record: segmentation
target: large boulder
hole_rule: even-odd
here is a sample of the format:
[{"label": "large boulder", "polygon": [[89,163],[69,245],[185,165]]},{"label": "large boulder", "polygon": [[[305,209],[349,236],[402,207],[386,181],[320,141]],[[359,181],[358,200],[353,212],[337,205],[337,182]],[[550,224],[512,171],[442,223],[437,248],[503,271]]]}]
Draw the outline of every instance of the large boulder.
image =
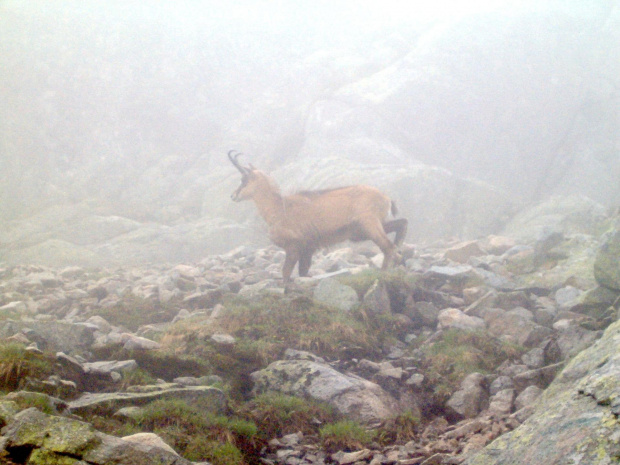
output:
[{"label": "large boulder", "polygon": [[566,235],[575,233],[596,234],[598,225],[607,217],[607,211],[604,206],[586,197],[579,195],[571,195],[567,196],[555,196],[524,209],[512,218],[505,227],[503,234],[507,236],[516,238],[527,243],[532,243],[553,232]]},{"label": "large boulder", "polygon": [[519,428],[498,438],[485,449],[466,461],[466,465],[535,464],[557,465],[569,463],[595,465],[604,465],[617,463],[620,452],[620,424],[618,420],[620,411],[620,322],[616,322],[607,329],[602,338],[576,356],[538,399],[533,414]]},{"label": "large boulder", "polygon": [[620,230],[615,230],[601,247],[597,254],[594,265],[594,272],[597,282],[604,287],[615,291],[620,292]]},{"label": "large boulder", "polygon": [[9,320],[0,325],[0,337],[9,337],[22,332],[31,340],[38,343],[40,348],[55,351],[60,351],[68,353],[73,353],[88,350],[94,342],[94,333],[98,328],[94,325],[86,323],[73,323],[66,321],[54,321],[30,319],[24,319],[19,321]]},{"label": "large boulder", "polygon": [[396,400],[378,385],[354,375],[342,373],[325,364],[309,360],[281,360],[273,363],[262,370],[252,373],[251,378],[255,384],[254,389],[255,393],[270,391],[275,391],[294,396],[311,398],[328,403],[333,406],[341,413],[357,420],[370,423],[396,416],[398,409]]}]

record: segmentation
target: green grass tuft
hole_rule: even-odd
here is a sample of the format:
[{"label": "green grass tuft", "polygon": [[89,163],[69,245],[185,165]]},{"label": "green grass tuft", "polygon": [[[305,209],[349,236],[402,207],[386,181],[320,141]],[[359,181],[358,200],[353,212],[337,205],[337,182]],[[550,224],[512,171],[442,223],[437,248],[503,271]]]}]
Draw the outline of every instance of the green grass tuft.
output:
[{"label": "green grass tuft", "polygon": [[332,452],[340,450],[349,451],[358,450],[369,446],[376,434],[376,432],[368,430],[358,423],[350,420],[346,420],[328,424],[320,428],[319,433],[322,444],[325,449]]}]

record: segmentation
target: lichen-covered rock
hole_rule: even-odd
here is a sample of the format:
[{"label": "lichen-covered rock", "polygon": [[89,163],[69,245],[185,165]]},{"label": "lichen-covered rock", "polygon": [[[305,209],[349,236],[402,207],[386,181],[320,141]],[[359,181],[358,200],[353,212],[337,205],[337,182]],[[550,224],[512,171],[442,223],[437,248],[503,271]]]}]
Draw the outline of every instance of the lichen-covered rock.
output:
[{"label": "lichen-covered rock", "polygon": [[20,411],[16,403],[13,401],[2,399],[0,402],[0,428],[6,425],[12,418],[15,415]]},{"label": "lichen-covered rock", "polygon": [[255,384],[254,392],[259,393],[269,391],[275,391],[300,397],[308,397],[331,404],[339,411],[360,421],[371,422],[388,418],[394,416],[398,413],[396,400],[377,384],[353,375],[341,373],[327,365],[307,360],[281,360],[271,364],[265,369],[252,373],[251,377]]},{"label": "lichen-covered rock", "polygon": [[80,456],[90,448],[95,447],[100,441],[97,437],[95,428],[86,423],[58,416],[53,416],[45,414],[35,408],[30,408],[16,414],[12,420],[2,431],[4,436],[7,440],[7,449],[24,447],[31,448],[41,448],[48,451],[75,457]]},{"label": "lichen-covered rock", "polygon": [[487,465],[532,464],[543,463],[547,465],[573,464],[592,465],[606,465],[619,462],[620,456],[620,422],[618,418],[620,411],[620,322],[616,322],[607,329],[602,338],[576,356],[538,399],[534,412],[519,428],[498,438],[485,449],[466,461],[466,465]]},{"label": "lichen-covered rock", "polygon": [[5,450],[9,456],[22,455],[24,451],[31,451],[27,463],[31,465],[120,465],[190,465],[190,462],[182,458],[171,449],[154,440],[151,435],[147,435],[147,442],[131,437],[127,440],[107,435],[96,431],[92,425],[72,419],[44,414],[33,407],[17,414],[2,431]]},{"label": "lichen-covered rock", "polygon": [[594,274],[597,281],[601,286],[620,292],[620,230],[616,230],[601,247],[596,257],[594,265]]}]

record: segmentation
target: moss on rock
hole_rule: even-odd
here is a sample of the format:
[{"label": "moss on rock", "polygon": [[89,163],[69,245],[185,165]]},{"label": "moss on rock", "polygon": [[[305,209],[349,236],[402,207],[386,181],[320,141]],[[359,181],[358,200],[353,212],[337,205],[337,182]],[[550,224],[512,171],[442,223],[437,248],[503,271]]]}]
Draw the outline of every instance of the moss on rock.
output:
[{"label": "moss on rock", "polygon": [[597,281],[600,285],[613,290],[620,291],[620,230],[616,230],[602,246],[597,254],[594,265],[594,274]]}]

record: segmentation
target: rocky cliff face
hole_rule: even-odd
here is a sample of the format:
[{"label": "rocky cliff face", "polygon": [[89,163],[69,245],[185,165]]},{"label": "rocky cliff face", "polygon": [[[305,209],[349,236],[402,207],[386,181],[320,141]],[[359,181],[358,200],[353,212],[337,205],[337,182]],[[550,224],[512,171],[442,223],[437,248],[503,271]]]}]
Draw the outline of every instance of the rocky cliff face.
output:
[{"label": "rocky cliff face", "polygon": [[523,425],[493,442],[483,451],[464,463],[468,465],[499,464],[521,464],[546,463],[551,465],[568,463],[581,464],[606,464],[617,463],[620,459],[620,385],[619,381],[620,365],[620,323],[616,322],[606,330],[602,338],[576,356],[545,391],[539,399],[532,415]]}]

